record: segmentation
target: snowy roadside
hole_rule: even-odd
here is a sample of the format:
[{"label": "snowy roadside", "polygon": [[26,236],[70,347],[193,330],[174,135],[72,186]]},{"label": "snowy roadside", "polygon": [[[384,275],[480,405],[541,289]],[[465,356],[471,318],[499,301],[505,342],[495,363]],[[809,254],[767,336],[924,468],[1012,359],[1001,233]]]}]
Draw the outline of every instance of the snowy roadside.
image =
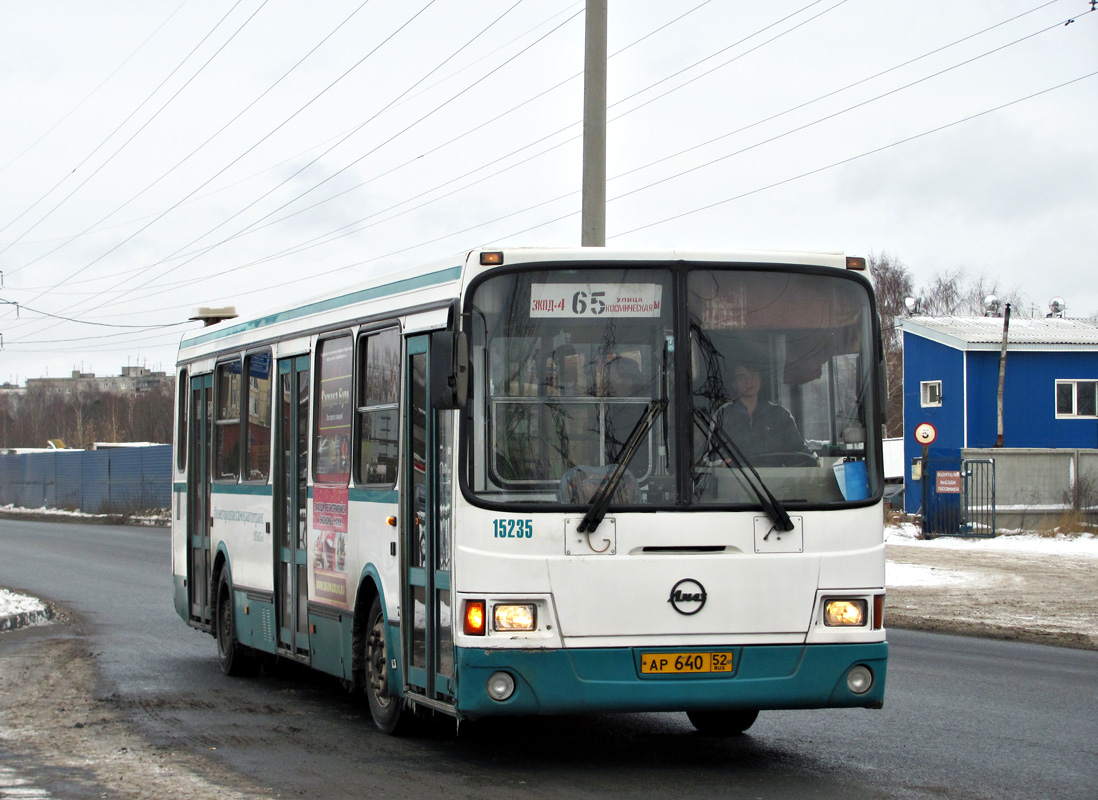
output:
[{"label": "snowy roadside", "polygon": [[1005,533],[991,539],[967,539],[944,537],[927,540],[917,539],[918,527],[906,524],[886,529],[886,627],[915,629],[1007,639],[1087,649],[1098,649],[1098,538],[1094,534],[1056,535],[1039,532]]},{"label": "snowy roadside", "polygon": [[44,521],[79,522],[101,524],[126,524],[142,526],[168,526],[170,522],[170,509],[151,510],[144,513],[98,514],[43,507],[35,509],[25,508],[7,504],[0,507],[0,518],[28,521]]}]

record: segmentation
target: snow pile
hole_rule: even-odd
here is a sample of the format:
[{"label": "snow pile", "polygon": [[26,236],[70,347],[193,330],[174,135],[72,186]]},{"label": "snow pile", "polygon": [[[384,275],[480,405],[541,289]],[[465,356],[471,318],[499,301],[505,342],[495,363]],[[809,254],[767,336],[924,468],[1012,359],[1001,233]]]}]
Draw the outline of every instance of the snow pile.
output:
[{"label": "snow pile", "polygon": [[0,589],[0,631],[8,630],[27,625],[44,623],[48,621],[51,615],[49,607],[39,599],[9,591],[4,589]]}]

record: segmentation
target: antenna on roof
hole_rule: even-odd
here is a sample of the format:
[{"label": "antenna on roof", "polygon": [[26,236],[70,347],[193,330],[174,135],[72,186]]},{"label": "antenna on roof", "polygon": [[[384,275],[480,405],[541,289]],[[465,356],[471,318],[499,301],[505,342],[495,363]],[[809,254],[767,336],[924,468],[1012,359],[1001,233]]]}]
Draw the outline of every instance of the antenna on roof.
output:
[{"label": "antenna on roof", "polygon": [[1045,318],[1062,318],[1065,310],[1066,310],[1066,304],[1063,298],[1057,296],[1052,298],[1049,303],[1050,312]]}]

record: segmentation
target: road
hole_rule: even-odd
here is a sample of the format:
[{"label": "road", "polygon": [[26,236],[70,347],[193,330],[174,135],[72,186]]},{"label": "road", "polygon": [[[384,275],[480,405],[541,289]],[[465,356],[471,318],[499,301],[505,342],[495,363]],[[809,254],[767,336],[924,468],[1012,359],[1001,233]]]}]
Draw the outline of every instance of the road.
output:
[{"label": "road", "polygon": [[1091,798],[1098,779],[1098,716],[1094,712],[1098,652],[900,630],[890,631],[891,653],[887,704],[882,711],[844,710],[763,713],[748,735],[727,741],[697,735],[681,713],[490,721],[416,739],[387,738],[372,730],[366,711],[334,681],[288,669],[246,680],[224,678],[217,669],[213,639],[186,627],[172,609],[168,533],[162,529],[0,521],[0,585],[48,598],[72,616],[56,624],[0,634],[0,798],[6,798],[5,782],[60,798],[258,798],[445,797],[491,800],[510,797],[765,798]]}]

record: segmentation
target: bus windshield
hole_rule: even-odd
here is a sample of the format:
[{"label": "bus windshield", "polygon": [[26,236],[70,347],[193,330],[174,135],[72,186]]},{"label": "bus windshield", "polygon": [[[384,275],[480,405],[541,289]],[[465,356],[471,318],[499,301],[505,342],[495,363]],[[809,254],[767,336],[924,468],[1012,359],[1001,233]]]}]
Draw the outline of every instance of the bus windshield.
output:
[{"label": "bus windshield", "polygon": [[877,413],[874,313],[867,282],[840,270],[799,266],[698,264],[669,268],[637,266],[607,268],[604,263],[597,268],[544,269],[496,274],[473,286],[469,307],[473,386],[464,481],[474,498],[488,503],[545,504],[585,509],[613,475],[609,507],[684,507],[752,506],[816,507],[870,500],[880,491],[880,439],[870,433]]}]

